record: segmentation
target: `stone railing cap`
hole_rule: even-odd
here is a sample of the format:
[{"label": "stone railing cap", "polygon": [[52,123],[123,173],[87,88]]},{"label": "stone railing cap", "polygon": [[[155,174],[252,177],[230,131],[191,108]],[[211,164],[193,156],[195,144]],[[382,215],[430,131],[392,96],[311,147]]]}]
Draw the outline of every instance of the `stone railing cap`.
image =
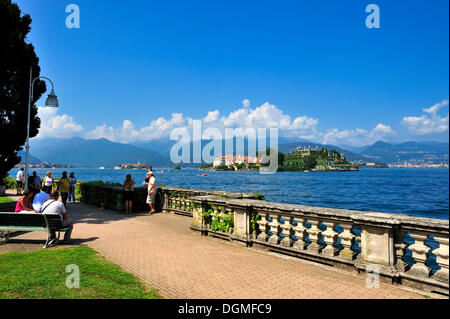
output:
[{"label": "stone railing cap", "polygon": [[268,213],[273,212],[279,214],[306,215],[313,214],[320,218],[326,218],[338,220],[343,222],[347,220],[357,224],[360,223],[367,223],[378,226],[385,225],[389,227],[395,226],[416,228],[421,226],[425,229],[431,228],[448,233],[449,221],[445,220],[420,217],[414,217],[406,215],[386,213],[382,212],[364,211],[308,206],[292,204],[277,203],[251,199],[241,199],[225,198],[212,195],[207,195],[203,196],[197,196],[193,198],[197,201],[205,201],[220,204],[227,204],[233,206],[252,207],[258,210],[266,210]]}]

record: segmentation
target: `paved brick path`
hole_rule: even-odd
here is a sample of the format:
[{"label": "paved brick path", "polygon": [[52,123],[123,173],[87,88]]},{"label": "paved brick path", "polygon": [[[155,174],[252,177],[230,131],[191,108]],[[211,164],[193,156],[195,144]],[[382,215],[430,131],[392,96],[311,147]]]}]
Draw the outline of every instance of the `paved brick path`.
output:
[{"label": "paved brick path", "polygon": [[[96,207],[77,203],[69,205],[69,215],[77,221],[72,236],[75,240],[75,244],[85,244],[93,248],[108,259],[139,278],[149,286],[155,288],[166,298],[198,298],[202,299],[219,298],[353,298],[421,298],[421,295],[399,287],[381,283],[379,289],[369,289],[365,287],[365,277],[346,273],[293,258],[281,257],[230,244],[226,242],[193,234],[189,228],[190,218],[162,213],[151,216],[141,214],[130,217],[116,212],[103,210]],[[45,233],[35,232],[16,237],[9,244],[0,246],[0,252],[17,248],[24,239],[28,245],[32,242],[26,239],[45,239]],[[36,245],[42,246],[41,241]]]}]

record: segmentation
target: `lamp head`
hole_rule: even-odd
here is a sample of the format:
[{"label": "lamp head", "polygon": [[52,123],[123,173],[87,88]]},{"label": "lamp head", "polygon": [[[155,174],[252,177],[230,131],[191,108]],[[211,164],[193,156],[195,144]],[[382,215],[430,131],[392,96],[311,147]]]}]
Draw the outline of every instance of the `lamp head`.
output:
[{"label": "lamp head", "polygon": [[52,90],[50,94],[49,94],[47,99],[45,103],[46,106],[51,107],[58,107],[59,105],[57,97],[55,94],[53,87]]}]

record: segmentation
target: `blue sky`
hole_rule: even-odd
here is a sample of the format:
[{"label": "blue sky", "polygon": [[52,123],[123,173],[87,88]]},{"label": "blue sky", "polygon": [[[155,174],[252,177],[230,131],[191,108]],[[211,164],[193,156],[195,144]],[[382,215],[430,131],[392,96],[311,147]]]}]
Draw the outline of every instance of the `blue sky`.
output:
[{"label": "blue sky", "polygon": [[[282,135],[308,138],[315,141],[340,144],[363,145],[382,139],[387,141],[426,140],[448,141],[449,34],[448,1],[251,1],[130,1],[126,2],[98,0],[19,0],[18,5],[34,19],[29,39],[35,45],[43,75],[50,77],[55,83],[60,102],[59,110],[40,109],[43,125],[40,137],[69,137],[75,135],[92,138],[106,137],[115,141],[129,142],[167,137],[174,127],[189,125],[191,119],[203,119],[205,124],[217,127],[279,125]],[[380,29],[367,29],[365,7],[372,2],[380,7]],[[66,29],[66,6],[73,3],[80,7],[80,29]]]}]

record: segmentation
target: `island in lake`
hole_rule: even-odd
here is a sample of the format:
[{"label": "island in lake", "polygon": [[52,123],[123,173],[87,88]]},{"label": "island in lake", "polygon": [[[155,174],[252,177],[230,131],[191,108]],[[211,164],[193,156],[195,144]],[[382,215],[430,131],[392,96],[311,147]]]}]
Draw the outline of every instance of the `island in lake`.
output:
[{"label": "island in lake", "polygon": [[[359,169],[357,164],[349,162],[344,155],[334,150],[329,150],[326,148],[303,148],[299,147],[290,153],[284,153],[278,152],[278,171],[358,171]],[[267,162],[266,157],[270,155],[271,149],[267,149],[266,152],[259,153],[256,157],[237,155],[227,155],[218,157],[214,159],[213,163],[201,165],[200,170],[257,170]]]},{"label": "island in lake", "polygon": [[148,164],[144,164],[138,163],[136,164],[122,164],[118,166],[114,167],[114,169],[149,169],[152,167]]}]

